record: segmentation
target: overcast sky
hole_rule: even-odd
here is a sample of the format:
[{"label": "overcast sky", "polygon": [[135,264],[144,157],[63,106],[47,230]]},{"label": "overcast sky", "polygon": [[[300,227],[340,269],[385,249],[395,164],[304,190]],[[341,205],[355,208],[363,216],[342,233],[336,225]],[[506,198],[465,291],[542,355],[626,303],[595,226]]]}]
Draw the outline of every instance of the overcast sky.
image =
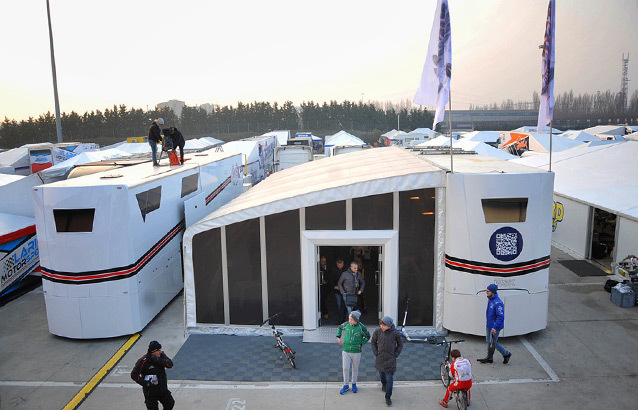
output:
[{"label": "overcast sky", "polygon": [[[106,2],[71,0],[50,0],[61,112],[82,112],[124,104],[145,109],[168,99],[180,99],[191,105],[210,103],[235,106],[238,101],[292,101],[297,105],[303,101],[397,101],[414,96],[423,67],[436,1],[325,0],[316,2],[293,0],[250,1],[184,0],[113,0]],[[507,100],[531,100],[532,92],[540,89],[541,56],[538,47],[543,41],[548,0],[449,0],[453,46],[452,109]],[[638,87],[638,0],[557,0],[555,93],[572,90],[577,93],[620,90],[622,54],[630,53],[629,93]],[[0,118],[22,119],[54,110],[53,91],[45,0],[0,1],[2,63],[0,67]]]}]

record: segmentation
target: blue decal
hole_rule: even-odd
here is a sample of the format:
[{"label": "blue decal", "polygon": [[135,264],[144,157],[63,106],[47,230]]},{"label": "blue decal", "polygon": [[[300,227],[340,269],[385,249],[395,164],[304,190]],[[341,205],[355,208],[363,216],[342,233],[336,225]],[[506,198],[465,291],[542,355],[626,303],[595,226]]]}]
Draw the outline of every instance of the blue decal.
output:
[{"label": "blue decal", "polygon": [[492,254],[495,258],[501,261],[510,261],[516,259],[521,254],[523,247],[523,238],[519,231],[511,227],[504,227],[495,231],[492,235],[489,242],[489,247]]}]

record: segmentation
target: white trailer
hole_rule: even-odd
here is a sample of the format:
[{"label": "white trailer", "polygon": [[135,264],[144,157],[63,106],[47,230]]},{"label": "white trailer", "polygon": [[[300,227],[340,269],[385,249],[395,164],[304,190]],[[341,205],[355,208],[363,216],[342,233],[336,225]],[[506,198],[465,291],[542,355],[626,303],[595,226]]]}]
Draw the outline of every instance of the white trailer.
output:
[{"label": "white trailer", "polygon": [[291,145],[289,146],[283,146],[275,148],[274,161],[275,172],[308,162],[312,161],[314,157],[313,154],[313,147],[308,145]]},{"label": "white trailer", "polygon": [[141,331],[183,288],[181,243],[185,222],[184,202],[204,194],[203,207],[210,212],[242,193],[240,174],[241,155],[235,153],[207,152],[188,156],[184,166],[156,168],[149,162],[40,186],[34,188],[34,203],[37,235],[40,247],[40,258],[49,331],[58,336],[81,339],[114,337]]}]

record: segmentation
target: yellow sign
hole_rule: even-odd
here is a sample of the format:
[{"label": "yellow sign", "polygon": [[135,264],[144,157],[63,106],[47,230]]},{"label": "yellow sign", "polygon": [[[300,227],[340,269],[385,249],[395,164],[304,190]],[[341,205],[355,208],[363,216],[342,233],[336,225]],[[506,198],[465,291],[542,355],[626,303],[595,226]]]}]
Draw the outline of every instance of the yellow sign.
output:
[{"label": "yellow sign", "polygon": [[555,232],[557,227],[558,223],[562,221],[564,217],[564,207],[562,203],[554,201],[553,204],[553,209],[552,228],[552,232]]}]

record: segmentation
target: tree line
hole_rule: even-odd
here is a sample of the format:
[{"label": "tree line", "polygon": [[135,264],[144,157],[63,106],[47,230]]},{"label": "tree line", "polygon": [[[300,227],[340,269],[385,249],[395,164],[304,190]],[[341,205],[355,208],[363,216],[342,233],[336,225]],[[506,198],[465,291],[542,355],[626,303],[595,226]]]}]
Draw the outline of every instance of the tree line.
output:
[{"label": "tree line", "polygon": [[[91,142],[107,145],[132,137],[146,136],[150,125],[154,119],[162,117],[166,126],[177,126],[187,138],[207,135],[226,140],[238,135],[259,135],[272,130],[282,129],[294,131],[301,130],[323,135],[343,130],[381,133],[396,127],[399,120],[403,130],[430,126],[434,116],[425,109],[407,108],[405,103],[396,108],[390,104],[382,108],[379,103],[369,103],[345,101],[341,102],[331,101],[320,104],[313,101],[303,102],[300,107],[295,107],[291,101],[286,101],[283,105],[267,102],[237,103],[237,107],[214,105],[210,112],[200,107],[184,106],[179,117],[169,108],[160,108],[146,111],[135,107],[129,108],[124,104],[103,110],[94,110],[80,115],[74,111],[61,114],[61,124],[64,141]],[[19,121],[6,118],[0,125],[0,147],[11,148],[30,143],[57,142],[55,116],[48,112],[38,116]]]},{"label": "tree line", "polygon": [[[608,90],[604,92],[576,94],[571,90],[555,96],[554,120],[559,121],[580,122],[584,124],[588,122],[600,123],[636,122],[638,118],[638,89],[629,97],[620,92],[612,92]],[[538,92],[534,91],[531,101],[514,101],[510,99],[503,101],[499,104],[495,103],[478,106],[470,106],[470,110],[538,110],[540,101]]]}]

